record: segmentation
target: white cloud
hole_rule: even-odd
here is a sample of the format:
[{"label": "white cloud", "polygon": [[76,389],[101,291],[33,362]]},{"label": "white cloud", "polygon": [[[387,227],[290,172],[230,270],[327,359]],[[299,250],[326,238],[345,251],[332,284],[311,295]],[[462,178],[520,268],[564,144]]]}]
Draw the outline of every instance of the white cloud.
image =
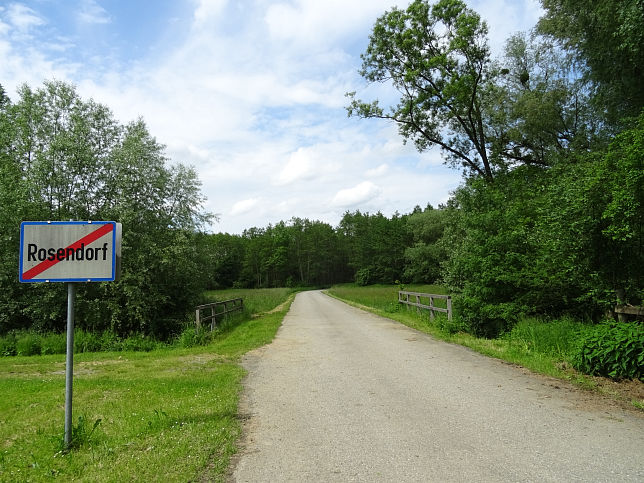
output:
[{"label": "white cloud", "polygon": [[369,181],[363,181],[352,188],[344,189],[337,192],[332,201],[332,205],[337,207],[348,208],[356,207],[379,196],[382,191],[382,189]]},{"label": "white cloud", "polygon": [[302,180],[309,179],[314,175],[313,170],[312,154],[308,148],[299,148],[296,152],[292,153],[288,161],[277,176],[276,184],[281,185],[285,185]]},{"label": "white cloud", "polygon": [[22,32],[25,32],[29,30],[33,27],[37,27],[46,23],[34,10],[22,4],[14,3],[7,8],[7,18],[10,24],[16,29]]},{"label": "white cloud", "polygon": [[378,168],[370,169],[365,174],[369,177],[378,177],[382,176],[388,172],[389,168],[390,167],[386,164],[382,164],[377,167]]},{"label": "white cloud", "polygon": [[231,215],[241,215],[246,214],[250,212],[258,206],[260,200],[256,198],[252,198],[250,199],[246,199],[235,203],[231,209],[230,212]]},{"label": "white cloud", "polygon": [[83,0],[81,3],[80,9],[77,14],[77,18],[80,23],[92,25],[99,24],[109,24],[112,20],[107,11],[96,2],[96,0]]},{"label": "white cloud", "polygon": [[226,5],[227,0],[198,0],[196,8],[194,12],[194,22],[197,27],[202,26],[211,20],[218,17]]}]

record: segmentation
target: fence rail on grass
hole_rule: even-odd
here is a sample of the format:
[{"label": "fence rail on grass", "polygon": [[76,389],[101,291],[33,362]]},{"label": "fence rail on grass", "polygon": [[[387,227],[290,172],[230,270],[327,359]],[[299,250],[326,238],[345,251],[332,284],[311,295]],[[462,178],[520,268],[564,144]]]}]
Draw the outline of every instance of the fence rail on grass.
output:
[{"label": "fence rail on grass", "polygon": [[[404,304],[417,307],[417,310],[425,309],[430,311],[430,319],[433,320],[434,316],[434,312],[448,313],[448,320],[452,321],[452,303],[451,296],[447,295],[430,294],[405,291],[398,291],[398,302]],[[434,304],[434,299],[446,300],[446,308],[440,307],[436,307]],[[410,296],[415,298],[415,301],[410,301]],[[428,299],[428,303],[423,303],[423,299]]]},{"label": "fence rail on grass", "polygon": [[243,298],[236,298],[234,299],[201,305],[196,307],[196,328],[199,332],[202,322],[210,321],[210,331],[214,330],[217,320],[225,317],[230,313],[243,310]]}]

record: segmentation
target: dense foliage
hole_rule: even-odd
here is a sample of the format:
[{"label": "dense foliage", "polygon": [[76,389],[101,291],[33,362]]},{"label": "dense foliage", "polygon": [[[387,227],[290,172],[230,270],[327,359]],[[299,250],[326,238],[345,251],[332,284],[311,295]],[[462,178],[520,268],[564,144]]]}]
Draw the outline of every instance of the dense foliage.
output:
[{"label": "dense foliage", "polygon": [[[362,76],[369,82],[388,82],[400,92],[400,101],[387,110],[376,101],[362,102],[351,92],[348,114],[364,118],[380,118],[396,122],[404,139],[413,141],[420,152],[435,145],[443,149],[448,165],[466,167],[465,183],[455,191],[442,215],[441,235],[418,248],[414,243],[405,255],[426,253],[425,261],[439,254],[440,277],[457,296],[454,304],[462,320],[477,334],[493,336],[512,327],[521,316],[536,314],[551,316],[566,314],[596,321],[615,305],[617,292],[629,303],[641,304],[644,293],[644,169],[642,69],[642,25],[644,10],[640,0],[580,2],[576,0],[543,0],[545,13],[536,32],[511,36],[501,59],[492,59],[487,44],[487,25],[462,0],[414,0],[405,11],[394,7],[377,20],[363,58]],[[402,275],[421,282],[423,274],[435,276],[430,267],[408,268]]]},{"label": "dense foliage", "polygon": [[641,324],[633,323],[603,323],[591,328],[581,339],[573,360],[576,368],[588,374],[599,375],[616,379],[632,379],[637,378],[644,381],[644,328]]},{"label": "dense foliage", "polygon": [[116,220],[123,225],[122,278],[116,283],[79,284],[76,310],[79,327],[92,331],[108,330],[118,334],[138,332],[164,337],[177,330],[187,308],[199,295],[205,283],[200,274],[195,230],[208,218],[201,210],[202,199],[196,174],[192,168],[181,165],[168,166],[163,147],[150,135],[142,119],[123,125],[118,124],[107,107],[80,98],[73,86],[59,82],[46,82],[42,88],[21,87],[18,101],[13,103],[0,91],[0,254],[0,332],[30,327],[42,330],[61,330],[65,325],[66,299],[64,284],[17,284],[17,268],[20,222],[26,220]]}]

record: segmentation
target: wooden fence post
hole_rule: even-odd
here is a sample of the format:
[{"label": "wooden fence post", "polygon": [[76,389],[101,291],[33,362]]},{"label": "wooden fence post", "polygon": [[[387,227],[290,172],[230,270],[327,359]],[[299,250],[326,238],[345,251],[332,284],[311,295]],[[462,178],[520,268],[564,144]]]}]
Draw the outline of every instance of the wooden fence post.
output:
[{"label": "wooden fence post", "polygon": [[429,311],[430,313],[430,321],[433,321],[434,319],[434,307],[433,298],[431,295],[429,298],[429,306],[431,307]]}]

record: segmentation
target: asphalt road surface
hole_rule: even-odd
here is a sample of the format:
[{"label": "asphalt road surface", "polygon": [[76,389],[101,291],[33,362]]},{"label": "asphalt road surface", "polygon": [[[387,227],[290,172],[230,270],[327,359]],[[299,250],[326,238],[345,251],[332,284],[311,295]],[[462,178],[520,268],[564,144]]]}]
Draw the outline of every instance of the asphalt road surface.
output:
[{"label": "asphalt road surface", "polygon": [[303,292],[297,296],[273,343],[247,355],[243,363],[249,372],[240,408],[245,418],[243,444],[229,479],[239,482],[415,481],[516,481],[599,482],[644,481],[644,417],[629,411],[624,411],[554,379],[534,375],[525,370],[434,339],[392,321],[355,309],[319,292]]}]

